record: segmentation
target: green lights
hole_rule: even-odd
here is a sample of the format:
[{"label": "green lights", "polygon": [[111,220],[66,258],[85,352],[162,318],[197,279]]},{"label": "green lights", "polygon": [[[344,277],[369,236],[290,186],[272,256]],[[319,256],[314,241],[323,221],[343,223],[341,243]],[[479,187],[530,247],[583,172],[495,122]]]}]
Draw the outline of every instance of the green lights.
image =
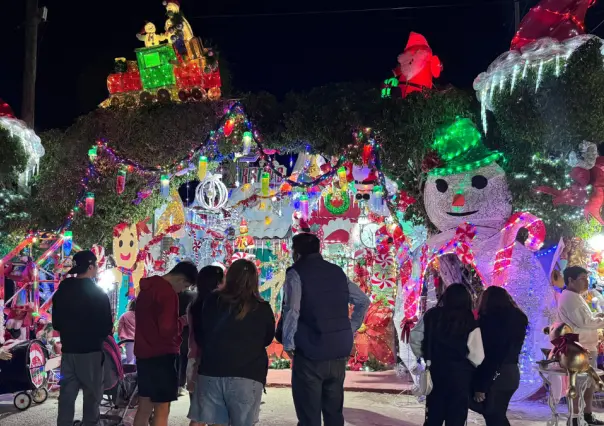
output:
[{"label": "green lights", "polygon": [[137,49],[136,52],[143,89],[147,89],[146,90],[175,85],[176,82],[172,63],[177,60],[174,50],[170,44]]},{"label": "green lights", "polygon": [[439,132],[433,144],[433,149],[437,151],[441,159],[446,163],[443,167],[434,169],[429,172],[430,175],[442,176],[466,172],[482,167],[486,166],[503,158],[503,155],[498,151],[493,152],[483,145],[481,135],[472,122],[472,121],[466,118],[458,118],[454,123],[446,127]]}]

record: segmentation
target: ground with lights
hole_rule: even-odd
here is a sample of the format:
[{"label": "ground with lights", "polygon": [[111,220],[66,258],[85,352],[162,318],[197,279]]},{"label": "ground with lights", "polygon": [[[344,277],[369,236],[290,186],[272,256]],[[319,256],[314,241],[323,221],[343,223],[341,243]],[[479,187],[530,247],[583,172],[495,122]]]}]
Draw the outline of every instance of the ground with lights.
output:
[{"label": "ground with lights", "polygon": [[[168,2],[164,34],[148,22],[139,38],[146,46],[136,50],[136,62],[118,58],[107,82],[110,96],[101,107],[65,131],[50,131],[41,136],[47,156],[38,136],[14,116],[7,105],[0,107],[0,136],[8,139],[23,166],[11,171],[19,189],[0,188],[0,207],[10,232],[3,236],[0,269],[0,300],[6,300],[8,319],[5,341],[23,340],[37,334],[55,355],[60,354],[60,342],[49,326],[52,313],[51,297],[79,246],[95,250],[102,270],[99,283],[109,294],[117,319],[136,295],[141,277],[163,273],[185,258],[202,267],[217,261],[228,267],[234,259],[249,258],[260,270],[259,290],[276,312],[280,312],[285,271],[291,264],[291,236],[309,229],[321,238],[323,257],[339,265],[373,302],[355,341],[348,368],[371,371],[415,364],[407,340],[412,327],[449,283],[464,282],[476,297],[489,285],[505,286],[531,320],[521,358],[522,382],[517,398],[530,397],[543,385],[533,366],[548,343],[540,330],[552,321],[560,285],[558,272],[568,265],[583,265],[591,270],[593,283],[587,299],[595,311],[604,308],[601,285],[604,275],[601,207],[604,202],[604,152],[599,144],[604,133],[602,39],[584,33],[583,23],[590,1],[545,1],[527,13],[509,51],[501,55],[473,83],[481,108],[474,111],[470,97],[450,88],[439,90],[434,84],[444,67],[423,36],[412,32],[391,77],[368,93],[343,84],[289,99],[285,106],[263,95],[236,101],[222,98],[218,54],[196,38],[176,2]],[[275,342],[268,349],[273,369],[290,367],[282,347]],[[38,167],[34,191],[23,208],[24,198]]]}]

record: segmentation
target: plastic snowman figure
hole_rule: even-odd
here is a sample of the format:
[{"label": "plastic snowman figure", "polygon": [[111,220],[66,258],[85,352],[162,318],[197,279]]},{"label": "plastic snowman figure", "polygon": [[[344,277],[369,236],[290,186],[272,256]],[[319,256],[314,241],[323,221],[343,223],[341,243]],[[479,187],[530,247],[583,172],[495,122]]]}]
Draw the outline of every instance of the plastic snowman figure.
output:
[{"label": "plastic snowman figure", "polygon": [[[459,119],[437,136],[433,146],[442,161],[440,166],[429,171],[424,190],[424,203],[430,221],[441,231],[427,240],[429,257],[439,256],[445,247],[445,252],[451,252],[449,243],[459,237],[459,226],[473,225],[473,235],[466,240],[474,260],[474,267],[482,279],[484,286],[500,285],[507,289],[518,305],[530,319],[523,351],[530,355],[521,360],[521,385],[515,397],[523,397],[534,393],[542,384],[534,368],[534,362],[542,359],[541,348],[548,346],[541,329],[551,322],[545,313],[546,302],[554,297],[544,270],[532,251],[515,241],[518,230],[528,224],[521,219],[509,221],[512,211],[511,196],[504,171],[496,162],[503,158],[500,153],[491,151],[483,145],[480,133],[469,119]],[[497,261],[508,246],[506,267],[496,270]],[[533,217],[541,225],[539,239],[545,238],[543,224]]]}]

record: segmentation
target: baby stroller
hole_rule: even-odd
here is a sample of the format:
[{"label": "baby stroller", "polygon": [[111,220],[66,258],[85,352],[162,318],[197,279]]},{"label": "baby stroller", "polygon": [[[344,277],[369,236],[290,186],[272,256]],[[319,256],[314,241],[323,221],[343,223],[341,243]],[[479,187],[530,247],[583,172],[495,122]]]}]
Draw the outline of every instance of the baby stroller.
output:
[{"label": "baby stroller", "polygon": [[[122,367],[121,358],[121,352],[120,348],[112,336],[108,336],[105,340],[103,347],[103,352],[105,356],[104,365],[104,393],[101,408],[107,409],[101,415],[100,425],[107,426],[124,426],[126,417],[129,411],[136,409],[138,403],[137,396],[137,385],[136,366],[128,365]],[[74,426],[82,425],[81,421],[75,421]]]},{"label": "baby stroller", "polygon": [[46,388],[46,381],[45,366],[48,354],[43,344],[37,340],[31,340],[18,343],[10,348],[10,351],[13,356],[11,360],[7,361],[0,361],[0,394],[16,393],[14,400],[14,406],[19,410],[23,411],[28,409],[31,405],[32,401],[38,404],[45,402],[48,397],[48,392]]}]

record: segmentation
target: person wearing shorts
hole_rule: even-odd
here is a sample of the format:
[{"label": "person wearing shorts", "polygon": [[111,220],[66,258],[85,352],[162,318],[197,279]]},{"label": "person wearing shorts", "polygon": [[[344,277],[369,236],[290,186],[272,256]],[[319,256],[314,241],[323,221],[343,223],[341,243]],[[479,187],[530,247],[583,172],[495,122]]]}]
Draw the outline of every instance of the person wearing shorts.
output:
[{"label": "person wearing shorts", "polygon": [[178,368],[182,329],[186,322],[186,317],[179,317],[179,307],[178,294],[196,282],[197,268],[192,262],[180,262],[164,277],[155,276],[141,280],[135,311],[136,324],[134,353],[137,360],[137,367],[139,402],[138,408],[134,421],[134,426],[147,426],[153,413],[153,426],[167,426],[171,402],[177,400],[179,387]]},{"label": "person wearing shorts", "polygon": [[275,332],[275,319],[270,305],[261,298],[258,292],[258,274],[256,265],[248,260],[241,259],[232,263],[227,273],[225,285],[204,298],[202,306],[198,309],[192,309],[191,316],[193,333],[201,354],[197,380],[188,417],[193,422],[213,425],[252,426],[258,423],[260,405],[268,370],[268,360],[266,348],[272,342]]}]

